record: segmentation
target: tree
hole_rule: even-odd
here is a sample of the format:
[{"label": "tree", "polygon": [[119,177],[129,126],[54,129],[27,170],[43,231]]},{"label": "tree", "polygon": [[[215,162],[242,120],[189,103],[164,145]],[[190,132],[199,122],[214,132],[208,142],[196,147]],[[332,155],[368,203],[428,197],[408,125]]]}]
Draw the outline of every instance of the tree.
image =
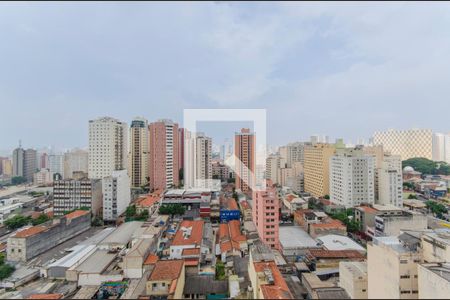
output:
[{"label": "tree", "polygon": [[437,217],[441,219],[443,218],[443,214],[447,214],[448,210],[447,209],[443,204],[437,203],[433,201],[428,201],[426,202],[425,203],[427,208]]},{"label": "tree", "polygon": [[25,177],[19,176],[15,176],[11,178],[11,181],[12,185],[18,185],[24,183],[28,182],[27,181]]},{"label": "tree", "polygon": [[445,162],[437,162],[421,157],[417,157],[415,158],[411,158],[402,162],[402,164],[403,168],[407,166],[410,166],[414,168],[414,170],[418,171],[424,174],[439,175],[450,175],[450,166]]},{"label": "tree", "polygon": [[183,215],[185,212],[185,208],[183,205],[179,204],[169,204],[167,205],[162,205],[159,209],[159,213],[168,215],[167,214],[172,216],[177,215]]},{"label": "tree", "polygon": [[216,279],[218,280],[222,280],[226,279],[225,271],[225,267],[223,262],[219,260],[216,263]]},{"label": "tree", "polygon": [[2,280],[9,277],[14,271],[15,269],[15,267],[8,264],[3,264],[1,265],[0,266],[0,280]]},{"label": "tree", "polygon": [[4,224],[8,229],[13,230],[24,226],[30,223],[31,221],[31,217],[26,217],[21,215],[17,215],[13,217],[8,219],[4,222]]},{"label": "tree", "polygon": [[46,214],[44,213],[40,215],[39,214],[38,218],[32,220],[32,225],[35,226],[46,222],[50,220],[51,218]]},{"label": "tree", "polygon": [[408,199],[417,199],[417,196],[414,194],[409,194],[408,197]]},{"label": "tree", "polygon": [[329,195],[325,195],[324,198],[325,199],[329,200],[330,198],[330,196]]}]

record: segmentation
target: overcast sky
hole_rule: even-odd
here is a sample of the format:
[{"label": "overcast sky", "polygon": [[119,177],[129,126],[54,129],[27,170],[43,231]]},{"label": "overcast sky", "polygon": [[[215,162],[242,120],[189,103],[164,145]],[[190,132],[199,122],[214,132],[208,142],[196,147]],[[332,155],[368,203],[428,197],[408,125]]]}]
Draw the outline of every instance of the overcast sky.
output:
[{"label": "overcast sky", "polygon": [[[108,115],[129,123],[134,116],[141,115],[152,121],[161,118],[172,118],[181,123],[183,108],[266,108],[268,115],[268,140],[277,145],[296,140],[306,140],[312,133],[340,137],[355,142],[357,138],[369,138],[375,130],[417,128],[430,128],[436,131],[450,132],[450,3],[233,3],[221,2],[199,3],[0,3],[0,150],[14,148],[20,138],[25,147],[39,147],[51,145],[58,148],[87,147],[88,119]],[[217,133],[222,139],[226,134],[217,129]]]}]

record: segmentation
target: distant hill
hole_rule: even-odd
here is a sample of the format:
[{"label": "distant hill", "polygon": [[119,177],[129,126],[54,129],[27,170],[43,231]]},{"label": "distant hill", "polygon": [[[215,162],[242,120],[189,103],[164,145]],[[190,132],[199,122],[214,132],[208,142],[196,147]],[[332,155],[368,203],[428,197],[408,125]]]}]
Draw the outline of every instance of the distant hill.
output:
[{"label": "distant hill", "polygon": [[410,166],[414,168],[414,170],[423,173],[421,174],[442,175],[450,175],[450,165],[444,162],[437,162],[427,159],[428,158],[416,157],[418,158],[413,158],[406,160],[402,162],[402,167]]}]

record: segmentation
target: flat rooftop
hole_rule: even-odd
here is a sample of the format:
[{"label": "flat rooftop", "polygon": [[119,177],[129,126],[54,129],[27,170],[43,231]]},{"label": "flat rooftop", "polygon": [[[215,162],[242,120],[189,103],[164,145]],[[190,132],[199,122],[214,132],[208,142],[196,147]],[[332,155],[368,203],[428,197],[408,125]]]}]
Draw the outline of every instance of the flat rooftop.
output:
[{"label": "flat rooftop", "polygon": [[365,250],[366,249],[348,237],[347,236],[337,235],[329,234],[331,235],[327,235],[323,236],[317,238],[317,240],[322,242],[324,247],[329,250],[355,250],[363,252],[367,251]]},{"label": "flat rooftop", "polygon": [[85,261],[75,268],[78,271],[85,273],[102,273],[113,261],[116,257],[116,254],[112,253],[108,253],[108,251],[102,250],[97,250],[89,256]]},{"label": "flat rooftop", "polygon": [[305,231],[299,226],[279,226],[279,239],[281,244],[283,248],[315,248],[320,247],[316,241]]},{"label": "flat rooftop", "polygon": [[450,282],[450,264],[448,263],[443,263],[445,264],[439,263],[432,263],[428,264],[422,264],[421,266],[436,274],[444,279],[449,282]]}]

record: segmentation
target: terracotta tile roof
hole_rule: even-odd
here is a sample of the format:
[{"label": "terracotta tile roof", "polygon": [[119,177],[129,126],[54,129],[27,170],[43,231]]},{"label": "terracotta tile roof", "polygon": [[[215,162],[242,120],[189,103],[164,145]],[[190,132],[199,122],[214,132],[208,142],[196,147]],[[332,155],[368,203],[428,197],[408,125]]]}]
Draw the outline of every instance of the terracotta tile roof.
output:
[{"label": "terracotta tile roof", "polygon": [[228,209],[231,210],[239,210],[239,208],[235,199],[233,198],[229,198],[228,201]]},{"label": "terracotta tile roof", "polygon": [[329,218],[327,222],[315,224],[310,224],[310,227],[319,228],[345,228],[346,230],[346,227],[341,221]]},{"label": "terracotta tile roof", "polygon": [[270,261],[268,262],[254,262],[255,271],[259,273],[263,272],[267,269],[271,271],[274,280],[274,284],[264,284],[260,287],[265,299],[294,299],[288,287],[286,282],[282,276],[274,261]]},{"label": "terracotta tile roof", "polygon": [[77,218],[84,215],[90,214],[90,211],[81,210],[77,210],[75,211],[70,213],[66,215],[65,214],[66,219],[72,219]]},{"label": "terracotta tile roof", "polygon": [[359,251],[355,250],[334,250],[314,249],[307,250],[311,255],[312,256],[316,258],[343,258],[360,259],[364,259],[364,257]]},{"label": "terracotta tile roof", "polygon": [[197,221],[184,220],[181,224],[177,232],[176,233],[172,243],[173,246],[188,245],[194,244],[200,246],[203,234],[203,229],[204,221]]},{"label": "terracotta tile roof", "polygon": [[155,263],[155,267],[149,277],[149,281],[165,281],[163,280],[171,281],[179,278],[181,272],[184,265],[184,260],[160,260]]},{"label": "terracotta tile roof", "polygon": [[18,231],[13,237],[20,238],[24,238],[32,236],[37,234],[46,230],[47,228],[46,226],[38,225],[22,230]]},{"label": "terracotta tile roof", "polygon": [[367,206],[360,206],[355,208],[358,209],[362,210],[367,213],[377,213],[377,210],[371,207]]},{"label": "terracotta tile roof", "polygon": [[292,202],[293,199],[297,198],[297,196],[290,194],[288,195],[287,195],[286,199],[288,202]]},{"label": "terracotta tile roof", "polygon": [[246,237],[241,233],[240,226],[240,222],[237,220],[233,220],[226,223],[221,223],[219,227],[219,235],[218,239],[220,246],[221,252],[227,252],[233,249],[240,250],[240,242],[246,242]]},{"label": "terracotta tile roof", "polygon": [[63,298],[63,294],[33,294],[29,296],[28,299],[61,299]]},{"label": "terracotta tile roof", "polygon": [[144,263],[144,265],[151,265],[156,263],[159,259],[157,255],[151,254],[149,254]]},{"label": "terracotta tile roof", "polygon": [[241,207],[245,210],[246,209],[250,209],[250,206],[248,202],[246,201],[241,201],[240,203]]},{"label": "terracotta tile roof", "polygon": [[199,259],[197,258],[186,258],[188,259],[184,259],[185,265],[186,266],[198,266],[199,262]]},{"label": "terracotta tile roof", "polygon": [[199,255],[200,255],[200,248],[191,248],[189,249],[183,249],[182,254],[182,256]]},{"label": "terracotta tile roof", "polygon": [[151,194],[147,195],[138,199],[136,203],[137,206],[144,207],[151,207],[161,199],[159,195],[154,194]]}]

